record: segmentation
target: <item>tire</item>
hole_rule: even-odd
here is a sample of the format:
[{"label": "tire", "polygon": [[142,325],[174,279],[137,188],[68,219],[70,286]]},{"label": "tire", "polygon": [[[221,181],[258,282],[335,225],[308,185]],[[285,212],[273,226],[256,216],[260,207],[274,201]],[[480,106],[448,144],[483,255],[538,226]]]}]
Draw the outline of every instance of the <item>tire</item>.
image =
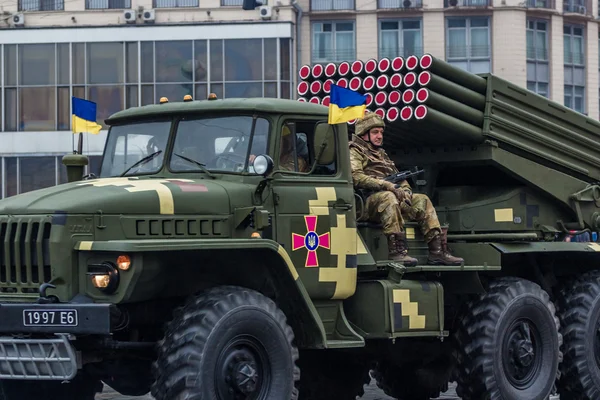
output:
[{"label": "tire", "polygon": [[155,380],[151,392],[156,400],[210,399],[227,400],[242,399],[254,395],[256,400],[278,399],[285,400],[296,400],[298,396],[296,384],[300,377],[300,371],[296,364],[299,350],[293,345],[294,335],[292,329],[287,325],[285,316],[272,300],[255,291],[241,287],[223,286],[210,289],[189,301],[180,309],[175,312],[173,320],[168,324],[164,339],[159,342],[157,359],[153,366]]},{"label": "tire", "polygon": [[563,347],[564,359],[561,365],[561,376],[558,387],[561,400],[577,399],[582,400],[595,400],[600,398],[600,338],[599,334],[600,324],[600,271],[592,271],[583,274],[563,287],[558,297],[558,307],[564,341]]},{"label": "tire", "polygon": [[555,315],[555,309],[547,293],[534,283],[520,278],[504,277],[490,283],[487,293],[480,295],[477,300],[468,305],[466,314],[458,324],[454,337],[456,349],[457,377],[457,394],[464,400],[546,400],[553,390],[558,373],[558,365],[562,358],[560,347],[562,343],[558,319]]},{"label": "tire", "polygon": [[103,389],[103,385],[101,381],[93,378],[81,371],[75,378],[68,383],[63,383],[58,381],[12,380],[6,380],[0,381],[0,400],[38,400],[42,399],[47,400],[94,400],[97,393],[101,393]]}]

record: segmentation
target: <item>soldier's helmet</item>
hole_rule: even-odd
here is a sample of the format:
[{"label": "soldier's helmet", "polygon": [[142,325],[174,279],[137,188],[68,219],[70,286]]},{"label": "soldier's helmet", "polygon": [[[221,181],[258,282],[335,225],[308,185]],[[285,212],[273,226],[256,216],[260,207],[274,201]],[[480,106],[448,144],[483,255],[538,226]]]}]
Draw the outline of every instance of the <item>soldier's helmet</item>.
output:
[{"label": "soldier's helmet", "polygon": [[357,136],[361,136],[364,134],[369,132],[369,130],[375,127],[380,127],[385,128],[385,123],[383,119],[377,114],[373,112],[369,112],[361,119],[357,120],[355,127],[355,133]]}]

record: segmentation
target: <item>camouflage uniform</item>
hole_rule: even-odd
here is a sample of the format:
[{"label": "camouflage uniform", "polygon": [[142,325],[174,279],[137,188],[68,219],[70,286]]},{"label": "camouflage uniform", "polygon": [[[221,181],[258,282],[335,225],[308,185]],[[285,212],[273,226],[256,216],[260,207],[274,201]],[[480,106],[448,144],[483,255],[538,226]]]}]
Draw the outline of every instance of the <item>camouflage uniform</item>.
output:
[{"label": "camouflage uniform", "polygon": [[[295,164],[294,162],[296,157],[295,157],[293,152],[289,152],[291,153],[282,154],[280,158],[279,167],[280,169],[290,171],[295,171]],[[308,172],[308,165],[306,161],[305,161],[303,157],[297,156],[298,172]]]},{"label": "camouflage uniform", "polygon": [[405,180],[399,184],[397,189],[392,183],[382,180],[387,176],[399,172],[394,163],[388,156],[383,148],[379,148],[364,140],[360,137],[375,127],[385,127],[383,120],[374,113],[370,113],[357,122],[355,132],[349,145],[352,175],[355,188],[375,192],[368,196],[365,203],[368,219],[382,223],[384,235],[388,236],[390,251],[390,258],[402,262],[406,265],[416,265],[417,260],[408,256],[405,233],[403,227],[405,217],[418,223],[430,250],[428,263],[450,265],[462,264],[463,260],[450,255],[446,247],[446,229],[442,230],[435,210],[431,201],[426,194],[413,194],[409,183]]},{"label": "camouflage uniform", "polygon": [[282,140],[280,153],[279,166],[280,169],[290,171],[295,171],[295,160],[297,157],[298,172],[308,172],[308,165],[305,159],[300,156],[296,156],[294,151],[291,133],[290,129],[285,125],[282,130]]}]

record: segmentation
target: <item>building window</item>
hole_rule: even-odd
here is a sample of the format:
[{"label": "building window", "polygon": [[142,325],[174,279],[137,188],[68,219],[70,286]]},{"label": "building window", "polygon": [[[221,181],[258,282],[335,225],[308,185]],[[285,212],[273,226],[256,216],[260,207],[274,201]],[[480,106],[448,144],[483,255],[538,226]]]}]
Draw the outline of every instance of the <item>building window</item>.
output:
[{"label": "building window", "polygon": [[447,30],[446,35],[447,39],[446,60],[452,64],[473,73],[486,73],[491,71],[490,32],[490,21],[489,17],[465,17],[461,18],[451,17],[447,19]]},{"label": "building window", "polygon": [[[4,198],[40,189],[51,187],[58,184],[67,183],[66,167],[62,163],[62,156],[42,155],[28,155],[17,157],[0,157],[0,181],[4,183],[0,187],[0,198]],[[89,163],[84,169],[84,175],[90,173],[95,173],[98,177],[100,168],[101,155],[88,155]]]},{"label": "building window", "polygon": [[71,129],[71,95],[91,100],[97,103],[97,122],[103,124],[108,116],[125,108],[157,103],[161,96],[180,101],[187,93],[196,98],[206,98],[208,93],[214,92],[220,97],[273,97],[292,98],[292,57],[290,39],[264,39],[246,39],[75,43],[67,43],[3,45],[4,65],[4,83],[0,105],[4,107],[3,131],[59,131]]},{"label": "building window", "polygon": [[534,20],[528,19],[527,24],[527,88],[532,91],[542,96],[549,97],[549,73],[548,50],[548,22],[541,20]]},{"label": "building window", "polygon": [[585,72],[584,33],[584,27],[575,25],[565,25],[563,33],[564,41],[564,105],[581,113],[585,113],[585,85],[586,79]]},{"label": "building window", "polygon": [[131,9],[131,0],[86,0],[86,9]]},{"label": "building window", "polygon": [[386,21],[384,20],[379,22],[379,56],[384,57],[393,58],[398,56],[407,57],[413,54],[419,56],[423,55],[421,20],[404,20]]},{"label": "building window", "polygon": [[586,4],[586,0],[565,0],[563,3],[563,9],[565,13],[571,13],[586,14],[587,10]]},{"label": "building window", "polygon": [[310,11],[323,11],[346,10],[355,10],[355,0],[311,0],[310,5]]},{"label": "building window", "polygon": [[319,22],[313,23],[313,47],[312,59],[313,63],[350,61],[355,59],[356,50],[355,39],[355,25],[354,21],[340,21],[336,22]]},{"label": "building window", "polygon": [[153,8],[171,8],[192,7],[199,7],[199,0],[153,0]]},{"label": "building window", "polygon": [[60,11],[64,10],[64,0],[18,0],[18,11]]}]

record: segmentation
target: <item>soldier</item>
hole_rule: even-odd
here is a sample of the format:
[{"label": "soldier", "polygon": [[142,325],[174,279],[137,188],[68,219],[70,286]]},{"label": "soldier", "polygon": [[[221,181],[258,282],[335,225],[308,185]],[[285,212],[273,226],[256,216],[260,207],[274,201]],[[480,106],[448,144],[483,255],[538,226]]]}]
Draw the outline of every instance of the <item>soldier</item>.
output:
[{"label": "soldier", "polygon": [[[293,145],[291,131],[285,124],[282,129],[282,138],[280,151],[279,166],[280,170],[295,171],[294,159],[297,158],[298,172],[308,172],[309,168],[306,160],[300,155],[296,156]],[[256,156],[252,153],[249,158],[249,162],[252,163]]]},{"label": "soldier", "polygon": [[349,145],[353,181],[355,188],[375,192],[366,199],[365,205],[369,218],[382,222],[384,234],[388,237],[389,254],[390,258],[407,266],[414,266],[418,263],[416,259],[408,256],[408,250],[404,228],[404,217],[418,222],[429,248],[428,264],[439,265],[462,265],[465,260],[451,255],[447,248],[446,235],[447,230],[441,228],[436,212],[429,198],[424,194],[413,194],[410,186],[406,180],[400,183],[399,187],[395,189],[395,184],[382,180],[387,176],[399,172],[382,147],[385,122],[376,114],[370,112],[356,122],[355,132]]},{"label": "soldier", "polygon": [[294,162],[297,158],[298,172],[308,172],[308,165],[305,159],[300,156],[296,156],[293,145],[293,139],[291,134],[291,130],[285,125],[282,130],[282,139],[280,151],[280,158],[279,165],[280,169],[291,171],[295,171],[295,167]]}]

